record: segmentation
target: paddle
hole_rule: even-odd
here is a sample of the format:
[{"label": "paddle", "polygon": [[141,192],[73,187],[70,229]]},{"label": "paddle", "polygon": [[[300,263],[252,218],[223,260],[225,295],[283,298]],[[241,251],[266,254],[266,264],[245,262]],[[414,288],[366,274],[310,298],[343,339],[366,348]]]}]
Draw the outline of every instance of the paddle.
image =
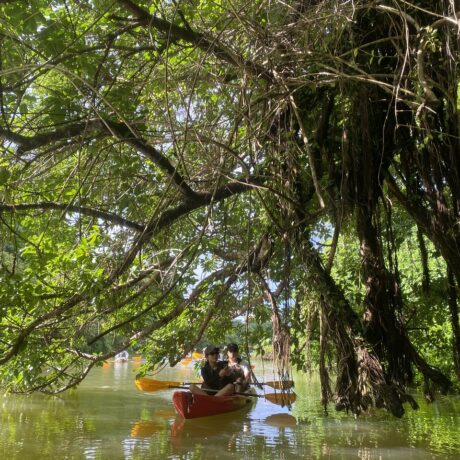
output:
[{"label": "paddle", "polygon": [[172,381],[160,381],[145,377],[137,378],[136,377],[135,382],[136,386],[142,391],[152,392],[161,390],[180,385],[182,385],[182,382]]},{"label": "paddle", "polygon": [[284,406],[289,406],[296,401],[296,394],[294,393],[268,393],[264,395],[265,399],[275,404],[281,405]]},{"label": "paddle", "polygon": [[[255,397],[260,398],[264,398],[269,401],[275,404],[286,405],[291,404],[296,401],[296,395],[293,393],[286,394],[278,393],[260,394],[239,392],[235,392],[231,395],[238,395]],[[206,389],[207,392],[217,393],[219,390]],[[179,388],[187,389],[189,387],[181,386]]]},{"label": "paddle", "polygon": [[[263,398],[267,400],[272,403],[280,405],[286,405],[291,404],[296,401],[296,395],[293,393],[286,394],[278,393],[261,394],[238,392],[233,392],[230,396],[237,395],[253,397],[259,398]],[[189,387],[181,385],[171,385],[167,388],[180,389],[189,389]],[[206,392],[217,393],[219,390],[206,389]]]},{"label": "paddle", "polygon": [[[268,381],[266,382],[257,382],[253,384],[256,386],[261,385],[268,386],[274,389],[279,389],[277,390],[283,389],[287,390],[293,388],[294,386],[294,382],[292,381],[278,382],[280,381]],[[203,382],[182,382],[181,385],[200,384]]]},{"label": "paddle", "polygon": [[[201,382],[189,382],[167,381],[162,381],[153,379],[146,377],[142,377],[135,380],[135,383],[138,388],[143,391],[157,391],[174,386],[186,385],[195,384],[201,384]],[[278,382],[280,381],[269,381],[260,383],[261,385],[265,385],[275,389],[284,389],[286,390],[291,388],[295,385],[293,381]]]},{"label": "paddle", "polygon": [[[142,391],[147,391],[151,392],[174,388],[183,389],[188,389],[188,386],[184,386],[184,383],[172,381],[160,381],[144,377],[135,380],[136,386]],[[293,393],[271,393],[263,395],[260,395],[252,393],[246,393],[236,392],[232,394],[264,398],[273,404],[285,405],[289,405],[296,401],[296,395]],[[216,392],[219,390],[206,390],[209,392]]]},{"label": "paddle", "polygon": [[275,389],[283,389],[285,390],[290,389],[294,387],[294,383],[291,379],[286,381],[277,381],[257,382],[262,385],[267,385]]}]

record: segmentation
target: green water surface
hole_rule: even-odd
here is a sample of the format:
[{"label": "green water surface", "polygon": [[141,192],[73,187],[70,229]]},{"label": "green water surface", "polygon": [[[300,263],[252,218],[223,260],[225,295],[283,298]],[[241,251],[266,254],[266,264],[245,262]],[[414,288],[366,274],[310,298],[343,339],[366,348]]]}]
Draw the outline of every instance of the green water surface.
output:
[{"label": "green water surface", "polygon": [[[95,369],[78,389],[57,397],[39,395],[25,396],[5,395],[0,398],[0,460],[65,459],[299,459],[460,459],[460,398],[456,396],[439,397],[435,403],[429,404],[415,394],[421,408],[415,412],[408,407],[403,419],[396,419],[381,410],[358,418],[332,410],[325,416],[319,403],[319,383],[316,377],[297,376],[295,391],[298,397],[291,411],[260,398],[249,410],[238,413],[185,421],[175,414],[171,401],[172,389],[154,393],[142,393],[134,386],[135,362],[124,363],[112,363],[109,367]],[[190,365],[165,370],[158,379],[188,381],[195,379]],[[262,377],[261,369],[256,366],[257,376]]]}]

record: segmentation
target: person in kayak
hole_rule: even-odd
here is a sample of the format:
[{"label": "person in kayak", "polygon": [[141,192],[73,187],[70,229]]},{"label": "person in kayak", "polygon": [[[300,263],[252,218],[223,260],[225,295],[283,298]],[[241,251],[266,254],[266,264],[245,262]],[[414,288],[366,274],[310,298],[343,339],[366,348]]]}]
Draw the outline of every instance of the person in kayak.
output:
[{"label": "person in kayak", "polygon": [[248,363],[239,357],[239,346],[235,343],[231,343],[227,345],[227,351],[228,359],[227,364],[220,373],[222,380],[222,384],[224,388],[227,388],[230,383],[233,387],[233,392],[243,392],[248,389],[251,376],[251,371]]},{"label": "person in kayak", "polygon": [[197,385],[192,384],[189,388],[192,393],[203,395],[213,395],[220,396],[232,394],[235,390],[233,385],[229,382],[223,382],[224,371],[227,367],[227,362],[218,360],[220,348],[210,345],[204,349],[204,353],[206,361],[205,365],[201,368],[201,375],[203,379],[203,382],[200,389]]}]

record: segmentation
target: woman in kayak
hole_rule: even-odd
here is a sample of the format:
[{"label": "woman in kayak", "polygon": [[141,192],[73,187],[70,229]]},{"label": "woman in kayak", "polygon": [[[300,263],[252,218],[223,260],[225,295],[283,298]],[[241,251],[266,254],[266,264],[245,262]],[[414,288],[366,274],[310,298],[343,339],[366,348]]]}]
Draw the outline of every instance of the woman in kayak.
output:
[{"label": "woman in kayak", "polygon": [[249,365],[239,357],[239,350],[238,345],[234,343],[227,344],[227,353],[228,357],[227,366],[221,371],[222,383],[225,388],[229,384],[233,384],[234,387],[233,392],[245,392],[249,386],[251,375],[251,371]]},{"label": "woman in kayak", "polygon": [[225,372],[224,372],[227,367],[227,361],[218,361],[219,352],[219,348],[209,344],[204,351],[206,362],[201,371],[203,382],[200,388],[192,383],[189,388],[191,392],[195,394],[220,396],[232,394],[235,390],[233,385],[228,382],[224,382],[223,379]]},{"label": "woman in kayak", "polygon": [[232,343],[227,346],[228,361],[218,361],[219,352],[219,348],[211,345],[205,348],[204,352],[206,360],[206,363],[201,370],[201,374],[203,378],[203,383],[199,389],[196,385],[190,385],[190,391],[195,394],[222,396],[231,395],[236,392],[243,392],[247,390],[251,374],[249,367],[238,355],[238,347],[236,343]]}]

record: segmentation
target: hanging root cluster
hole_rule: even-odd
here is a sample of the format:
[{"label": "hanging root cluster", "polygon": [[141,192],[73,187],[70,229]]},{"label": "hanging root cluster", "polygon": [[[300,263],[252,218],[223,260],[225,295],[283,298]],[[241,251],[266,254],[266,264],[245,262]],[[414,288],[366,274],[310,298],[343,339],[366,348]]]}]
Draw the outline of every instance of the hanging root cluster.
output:
[{"label": "hanging root cluster", "polygon": [[350,411],[356,415],[368,411],[371,407],[384,408],[397,417],[402,417],[404,410],[403,403],[408,402],[413,409],[418,409],[418,403],[397,384],[387,382],[381,363],[375,355],[366,348],[362,340],[354,340],[348,339],[338,351],[338,373],[336,389],[336,409]]},{"label": "hanging root cluster", "polygon": [[[408,402],[416,410],[417,405],[414,399],[405,392],[402,386],[388,378],[381,361],[374,351],[366,346],[365,342],[357,332],[358,325],[357,317],[343,298],[339,300],[338,296],[339,292],[329,285],[329,290],[324,291],[326,295],[321,295],[321,342],[329,340],[333,343],[336,351],[337,365],[337,372],[335,394],[331,392],[329,376],[325,364],[320,362],[320,373],[322,389],[322,402],[326,410],[328,403],[334,399],[336,410],[349,411],[356,415],[366,412],[372,407],[385,408],[395,416],[400,418],[404,413],[403,403]],[[339,303],[342,307],[342,313],[348,309],[348,314],[339,319],[332,305]],[[326,275],[322,281],[331,280]],[[321,348],[325,347],[324,343]]]},{"label": "hanging root cluster", "polygon": [[291,404],[290,392],[292,386],[287,382],[291,382],[292,374],[290,363],[290,338],[287,326],[283,324],[275,297],[271,291],[266,281],[259,275],[261,282],[264,287],[265,294],[270,302],[272,310],[272,347],[274,375],[275,379],[278,383],[278,388],[281,392],[281,399],[286,406],[290,408]]},{"label": "hanging root cluster", "polygon": [[358,387],[361,397],[361,402],[363,409],[367,409],[371,404],[379,408],[385,407],[394,415],[400,417],[403,415],[404,411],[402,404],[407,401],[413,409],[418,409],[418,405],[414,398],[405,392],[402,388],[395,384],[388,384],[385,378],[383,368],[376,356],[369,352],[362,342],[358,341],[356,345],[356,351],[358,362]]},{"label": "hanging root cluster", "polygon": [[276,378],[279,383],[279,389],[282,395],[283,405],[290,406],[289,398],[290,386],[285,383],[291,380],[290,353],[290,340],[287,331],[283,328],[279,322],[275,320],[273,323],[273,361],[274,371],[276,374]]}]

